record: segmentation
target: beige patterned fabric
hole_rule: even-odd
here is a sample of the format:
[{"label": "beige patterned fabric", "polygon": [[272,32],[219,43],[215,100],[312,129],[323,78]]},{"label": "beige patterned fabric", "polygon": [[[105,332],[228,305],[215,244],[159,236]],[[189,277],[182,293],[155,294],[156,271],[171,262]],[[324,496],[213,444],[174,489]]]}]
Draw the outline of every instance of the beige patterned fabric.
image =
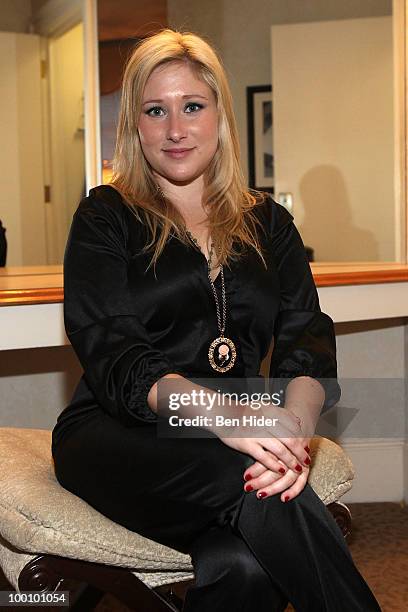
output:
[{"label": "beige patterned fabric", "polygon": [[[134,574],[151,587],[193,578],[191,560],[189,556],[147,539],[113,522],[90,506],[86,502],[60,486],[55,476],[51,453],[51,432],[46,430],[7,428],[0,428],[0,563],[8,580],[17,588],[18,576],[24,566],[39,553],[49,553],[71,558],[132,568]],[[337,499],[351,488],[354,475],[351,461],[337,444],[324,438],[315,438],[312,442],[311,454],[313,459],[309,482],[319,496],[326,505]]]},{"label": "beige patterned fabric", "polygon": [[324,503],[326,505],[338,500],[344,494],[351,489],[353,480],[355,475],[353,465],[350,459],[343,449],[336,443],[328,439],[320,437],[312,438],[311,445],[311,452],[312,466],[310,472],[308,481],[316,493]]}]

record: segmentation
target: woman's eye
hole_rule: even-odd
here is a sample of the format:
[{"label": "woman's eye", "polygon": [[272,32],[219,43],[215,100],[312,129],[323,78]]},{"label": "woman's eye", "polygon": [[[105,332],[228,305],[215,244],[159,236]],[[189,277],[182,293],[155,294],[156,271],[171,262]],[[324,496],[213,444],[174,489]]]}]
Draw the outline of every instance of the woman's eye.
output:
[{"label": "woman's eye", "polygon": [[188,104],[187,104],[185,108],[185,111],[190,113],[191,112],[195,112],[203,108],[203,105],[198,103],[194,103],[192,102]]},{"label": "woman's eye", "polygon": [[161,116],[164,112],[162,108],[157,106],[149,109],[146,112],[147,115],[156,117]]}]

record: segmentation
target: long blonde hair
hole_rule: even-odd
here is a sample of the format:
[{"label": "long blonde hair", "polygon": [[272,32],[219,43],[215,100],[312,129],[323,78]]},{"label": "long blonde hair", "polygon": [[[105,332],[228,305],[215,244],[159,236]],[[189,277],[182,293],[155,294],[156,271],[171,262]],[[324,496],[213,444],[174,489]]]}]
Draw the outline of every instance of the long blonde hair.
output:
[{"label": "long blonde hair", "polygon": [[200,37],[192,33],[166,29],[145,39],[137,45],[127,63],[123,79],[123,86],[111,185],[120,192],[125,201],[139,219],[143,218],[150,230],[151,240],[145,246],[145,250],[154,249],[151,263],[155,264],[171,233],[185,243],[189,242],[184,221],[181,214],[169,200],[160,196],[151,168],[143,154],[138,134],[138,124],[141,111],[143,93],[149,76],[158,66],[171,61],[186,61],[196,70],[199,77],[210,86],[215,96],[219,118],[218,129],[218,148],[204,175],[203,205],[208,215],[207,220],[210,234],[216,245],[220,263],[228,265],[230,260],[238,258],[245,246],[253,247],[265,264],[256,228],[260,223],[253,211],[254,206],[263,199],[263,193],[250,193],[245,183],[240,161],[238,134],[233,109],[231,92],[220,59],[210,45]]}]

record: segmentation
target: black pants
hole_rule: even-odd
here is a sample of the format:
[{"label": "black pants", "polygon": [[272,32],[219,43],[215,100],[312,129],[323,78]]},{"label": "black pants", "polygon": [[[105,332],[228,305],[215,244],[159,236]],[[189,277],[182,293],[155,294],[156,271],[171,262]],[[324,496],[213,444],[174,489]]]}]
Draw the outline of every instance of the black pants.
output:
[{"label": "black pants", "polygon": [[254,462],[251,457],[227,447],[217,438],[181,438],[173,439],[157,437],[154,424],[127,428],[103,412],[98,412],[70,430],[53,450],[57,478],[61,485],[80,497],[112,520],[146,537],[191,555],[195,574],[195,584],[187,591],[184,612],[275,612],[284,610],[289,600],[297,612],[368,612],[381,610],[378,603],[354,564],[341,532],[330,513],[308,483],[296,498],[284,504],[278,495],[259,500],[255,491],[247,494],[243,489],[243,471]]}]

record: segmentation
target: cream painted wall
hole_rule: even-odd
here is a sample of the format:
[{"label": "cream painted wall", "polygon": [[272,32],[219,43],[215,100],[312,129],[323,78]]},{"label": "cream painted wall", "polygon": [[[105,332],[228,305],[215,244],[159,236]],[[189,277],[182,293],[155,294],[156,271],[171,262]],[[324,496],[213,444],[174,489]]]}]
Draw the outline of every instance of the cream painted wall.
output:
[{"label": "cream painted wall", "polygon": [[0,81],[0,97],[1,103],[0,124],[0,132],[2,136],[2,143],[8,143],[0,148],[0,165],[3,177],[0,193],[0,217],[6,229],[6,237],[8,241],[7,261],[22,263],[22,246],[21,223],[19,161],[18,143],[16,138],[18,121],[17,90],[17,73],[15,69],[17,62],[17,51],[16,36],[12,33],[0,33],[0,70],[2,77]]},{"label": "cream painted wall", "polygon": [[75,387],[81,375],[81,368],[71,346],[5,351],[0,353],[0,426],[16,426],[26,428],[52,429],[59,413],[69,402]]},{"label": "cream painted wall", "polygon": [[[336,330],[338,357],[338,377],[344,381],[343,405],[358,411],[348,427],[341,432],[341,439],[385,437],[391,441],[405,436],[406,407],[402,398],[405,374],[405,341],[406,319],[391,319],[366,322],[359,322],[336,324]],[[339,407],[339,425],[345,424]],[[361,379],[356,384],[350,385],[349,379]],[[341,399],[338,406],[342,405]]]},{"label": "cream painted wall", "polygon": [[274,125],[273,138],[274,144],[276,193],[292,192],[294,200],[293,214],[305,243],[314,247],[316,261],[349,261],[396,260],[394,220],[396,207],[394,191],[394,121],[392,16],[271,26],[271,39]]},{"label": "cream painted wall", "polygon": [[51,150],[52,166],[51,195],[54,212],[54,222],[57,238],[51,263],[58,263],[62,261],[67,237],[73,214],[83,194],[85,181],[84,120],[83,116],[84,74],[83,40],[83,25],[79,24],[59,37],[51,39],[49,53],[50,77]]},{"label": "cream painted wall", "polygon": [[0,217],[7,231],[8,248],[7,265],[39,265],[47,263],[46,254],[43,167],[39,40],[38,35],[7,32],[0,32],[0,71],[2,76],[0,88],[0,125],[2,144],[0,151],[0,166],[2,170],[2,189],[0,193]]}]

